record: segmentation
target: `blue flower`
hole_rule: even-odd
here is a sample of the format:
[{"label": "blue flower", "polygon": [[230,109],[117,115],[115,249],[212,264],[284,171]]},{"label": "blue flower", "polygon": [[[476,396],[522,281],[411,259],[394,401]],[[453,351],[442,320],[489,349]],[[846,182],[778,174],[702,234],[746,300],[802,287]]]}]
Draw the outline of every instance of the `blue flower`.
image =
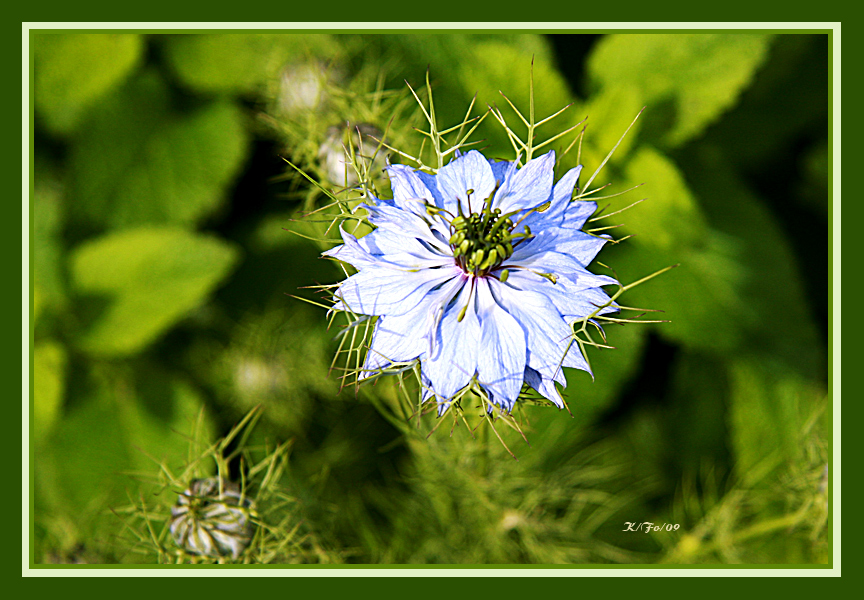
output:
[{"label": "blue flower", "polygon": [[452,160],[434,175],[399,164],[387,168],[394,197],[361,205],[375,229],[359,239],[342,230],[343,243],[324,254],[350,264],[359,271],[336,287],[334,310],[378,317],[361,379],[393,366],[420,360],[424,402],[436,396],[442,415],[462,390],[476,382],[492,403],[510,412],[525,382],[559,407],[565,406],[554,382],[567,386],[561,366],[591,371],[573,336],[572,323],[601,309],[600,314],[617,310],[600,286],[618,284],[614,278],[594,274],[585,269],[607,240],[580,230],[596,208],[595,202],[570,201],[582,166],[575,167],[554,184],[554,151],[534,159],[520,168],[513,162],[487,160],[480,152],[473,150]]}]

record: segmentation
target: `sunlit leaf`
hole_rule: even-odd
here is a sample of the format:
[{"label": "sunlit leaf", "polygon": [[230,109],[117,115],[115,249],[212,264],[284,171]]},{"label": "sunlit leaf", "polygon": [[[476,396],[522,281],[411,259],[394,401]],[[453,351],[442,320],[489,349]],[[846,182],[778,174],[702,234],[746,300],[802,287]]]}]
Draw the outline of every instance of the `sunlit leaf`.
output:
[{"label": "sunlit leaf", "polygon": [[142,56],[144,48],[141,36],[130,34],[95,34],[57,33],[53,34],[36,34],[31,37],[35,63],[35,102],[37,110],[51,129],[59,133],[68,133],[78,125],[84,110],[96,100],[121,82],[130,74]]},{"label": "sunlit leaf", "polygon": [[827,91],[829,87],[828,72],[825,67],[828,63],[828,35],[779,35],[771,45],[765,64],[754,77],[752,83],[741,96],[740,101],[720,122],[706,131],[705,140],[722,147],[729,161],[746,172],[763,169],[767,161],[777,160],[778,155],[807,135],[824,136],[827,132],[829,102]]},{"label": "sunlit leaf", "polygon": [[598,44],[588,63],[589,75],[598,87],[604,89],[624,83],[638,88],[650,110],[668,101],[674,113],[664,138],[666,143],[674,146],[694,137],[736,102],[741,92],[750,82],[754,74],[764,61],[772,36],[767,34],[620,34],[607,36]]},{"label": "sunlit leaf", "polygon": [[80,207],[75,217],[111,226],[131,226],[149,223],[195,223],[212,214],[223,204],[228,186],[237,174],[243,162],[248,140],[241,111],[235,105],[220,101],[204,105],[188,113],[176,114],[169,108],[166,86],[152,73],[131,83],[108,101],[100,112],[92,118],[73,151],[72,162],[74,181],[73,194]]},{"label": "sunlit leaf", "polygon": [[222,240],[168,228],[142,228],[113,233],[87,242],[73,251],[71,259],[71,273],[75,288],[83,304],[90,312],[88,325],[81,335],[80,344],[89,351],[99,355],[130,354],[142,349],[192,309],[199,305],[230,270],[237,260],[237,251]]},{"label": "sunlit leaf", "polygon": [[227,33],[201,35],[195,34],[173,35],[165,40],[165,53],[171,67],[183,83],[190,88],[207,93],[245,93],[253,91],[276,75],[291,57],[311,51],[333,51],[334,45],[329,36],[318,34],[285,34]]},{"label": "sunlit leaf", "polygon": [[624,189],[641,184],[639,188],[623,196],[615,198],[614,206],[625,206],[644,197],[648,199],[618,216],[609,218],[610,224],[614,219],[625,224],[623,231],[634,234],[633,244],[664,250],[678,249],[701,245],[707,232],[705,219],[698,204],[678,166],[670,159],[659,152],[647,146],[642,146],[633,155],[625,166],[626,181]]}]

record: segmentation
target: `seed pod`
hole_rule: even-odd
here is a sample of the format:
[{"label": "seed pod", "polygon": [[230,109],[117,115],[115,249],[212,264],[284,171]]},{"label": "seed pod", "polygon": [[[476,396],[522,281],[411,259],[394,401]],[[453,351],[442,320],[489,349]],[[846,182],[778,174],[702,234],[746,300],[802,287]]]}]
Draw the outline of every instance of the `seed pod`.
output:
[{"label": "seed pod", "polygon": [[237,559],[250,543],[255,526],[251,519],[255,513],[252,501],[240,492],[236,484],[222,481],[222,489],[220,494],[220,478],[194,479],[188,489],[180,495],[176,504],[171,509],[170,531],[176,544],[191,554],[213,557],[228,556]]}]

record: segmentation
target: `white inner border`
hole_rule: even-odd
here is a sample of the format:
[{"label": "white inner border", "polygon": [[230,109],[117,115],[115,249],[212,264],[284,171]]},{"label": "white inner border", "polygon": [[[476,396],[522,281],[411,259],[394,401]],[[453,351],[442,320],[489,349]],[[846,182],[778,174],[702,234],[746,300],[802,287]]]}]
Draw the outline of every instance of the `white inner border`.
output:
[{"label": "white inner border", "polygon": [[[471,23],[423,23],[291,22],[182,23],[144,22],[88,23],[33,22],[22,24],[22,322],[23,403],[22,408],[22,576],[187,576],[222,577],[228,576],[411,577],[451,577],[455,576],[522,577],[550,576],[557,577],[602,576],[683,577],[840,576],[841,553],[840,502],[841,427],[840,422],[841,336],[840,319],[841,209],[841,24],[832,22],[785,22],[763,23],[707,22],[675,23],[597,22]],[[30,56],[29,37],[31,29],[62,29],[158,31],[176,30],[297,30],[316,29],[332,31],[356,32],[364,28],[383,30],[485,30],[492,29],[531,33],[544,29],[559,31],[569,29],[585,32],[592,29],[613,30],[749,30],[781,29],[786,30],[833,30],[833,117],[831,126],[833,137],[833,319],[831,326],[833,337],[833,453],[832,476],[834,565],[832,569],[760,569],[756,568],[680,569],[656,568],[628,569],[624,568],[602,569],[579,568],[567,569],[445,569],[330,568],[288,569],[168,569],[164,568],[60,569],[31,569],[29,565],[30,549],[29,411],[30,401],[30,322],[31,316],[29,246],[30,214]]]}]

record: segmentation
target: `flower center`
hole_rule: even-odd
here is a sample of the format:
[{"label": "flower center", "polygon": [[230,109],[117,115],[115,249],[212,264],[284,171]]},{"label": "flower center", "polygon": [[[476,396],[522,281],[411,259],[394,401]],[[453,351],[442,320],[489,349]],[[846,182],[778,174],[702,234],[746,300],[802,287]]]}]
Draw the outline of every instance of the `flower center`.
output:
[{"label": "flower center", "polygon": [[478,276],[485,276],[513,254],[515,246],[521,239],[531,237],[530,227],[525,226],[523,233],[512,233],[516,226],[510,218],[519,211],[502,215],[499,208],[491,209],[491,197],[484,201],[482,212],[465,215],[460,212],[450,223],[452,234],[449,241],[456,263],[464,272]]}]

